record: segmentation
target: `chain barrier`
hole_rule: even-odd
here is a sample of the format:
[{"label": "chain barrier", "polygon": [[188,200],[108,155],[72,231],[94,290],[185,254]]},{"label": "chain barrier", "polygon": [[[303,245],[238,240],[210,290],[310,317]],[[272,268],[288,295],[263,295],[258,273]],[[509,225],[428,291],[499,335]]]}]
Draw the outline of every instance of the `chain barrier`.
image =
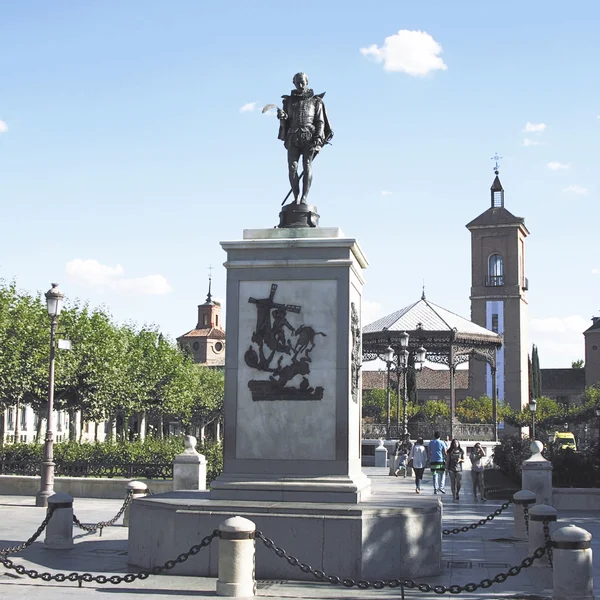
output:
[{"label": "chain barrier", "polygon": [[25,542],[17,546],[9,547],[4,548],[0,549],[0,558],[1,558],[9,554],[17,553],[22,551],[28,547],[36,541],[45,529],[49,522],[56,508],[52,505],[48,507],[46,516],[34,534]]},{"label": "chain barrier", "polygon": [[523,559],[519,565],[511,566],[506,573],[500,573],[492,578],[486,578],[477,583],[468,583],[462,586],[456,584],[445,586],[440,584],[434,585],[423,583],[418,583],[410,579],[375,580],[371,581],[362,579],[358,580],[331,575],[316,569],[305,563],[301,563],[299,559],[289,554],[283,549],[275,545],[271,539],[265,537],[262,532],[256,530],[256,538],[260,539],[267,548],[274,552],[277,556],[286,560],[291,566],[299,568],[302,572],[311,574],[319,581],[328,582],[333,585],[342,585],[347,588],[356,587],[363,590],[372,588],[378,590],[386,588],[416,589],[421,592],[428,593],[433,591],[437,594],[451,593],[456,594],[463,592],[475,592],[478,588],[486,589],[497,583],[503,583],[510,577],[519,575],[522,570],[530,567],[536,559],[540,559],[549,549],[548,542],[534,551],[532,555]]},{"label": "chain barrier", "polygon": [[132,500],[132,492],[129,490],[122,506],[116,515],[108,521],[103,521],[90,525],[83,524],[73,513],[73,523],[82,530],[92,533],[94,533],[99,530],[101,538],[102,534],[103,528],[113,526],[120,517],[121,517]]},{"label": "chain barrier", "polygon": [[463,532],[467,532],[485,524],[491,521],[497,516],[498,516],[512,504],[515,502],[512,499],[502,504],[500,508],[495,510],[494,512],[474,523],[459,528],[447,529],[442,529],[442,534],[445,535],[457,534]]},{"label": "chain barrier", "polygon": [[524,519],[527,535],[529,535],[529,511],[528,504],[524,503],[526,504],[523,504],[523,513]]},{"label": "chain barrier", "polygon": [[549,525],[549,520],[544,518],[543,523],[543,531],[546,545],[547,549],[548,558],[551,570],[553,570],[553,555],[552,542],[550,534]]},{"label": "chain barrier", "polygon": [[188,552],[180,554],[176,559],[166,561],[163,565],[154,567],[146,571],[142,571],[138,573],[129,573],[122,576],[116,575],[109,576],[105,575],[97,575],[95,576],[90,573],[82,573],[74,572],[66,574],[60,573],[39,572],[33,569],[28,569],[22,565],[17,565],[4,554],[0,554],[0,564],[32,579],[41,579],[46,582],[52,581],[61,582],[67,581],[78,582],[80,589],[83,582],[89,583],[94,582],[102,585],[109,583],[116,585],[124,582],[131,583],[137,579],[142,580],[146,579],[151,575],[157,575],[173,568],[178,564],[185,562],[191,556],[198,554],[202,549],[207,547],[212,543],[213,539],[219,536],[219,530],[214,530],[211,534],[204,537],[200,543],[191,547]]}]

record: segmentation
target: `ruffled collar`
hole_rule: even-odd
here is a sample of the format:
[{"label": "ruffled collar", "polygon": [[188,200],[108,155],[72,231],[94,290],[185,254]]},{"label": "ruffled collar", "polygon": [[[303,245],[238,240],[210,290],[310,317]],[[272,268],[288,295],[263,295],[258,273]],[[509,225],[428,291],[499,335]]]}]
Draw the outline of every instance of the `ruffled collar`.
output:
[{"label": "ruffled collar", "polygon": [[297,98],[303,99],[305,100],[313,97],[314,93],[312,89],[310,88],[306,88],[302,91],[295,89],[291,91],[291,96]]}]

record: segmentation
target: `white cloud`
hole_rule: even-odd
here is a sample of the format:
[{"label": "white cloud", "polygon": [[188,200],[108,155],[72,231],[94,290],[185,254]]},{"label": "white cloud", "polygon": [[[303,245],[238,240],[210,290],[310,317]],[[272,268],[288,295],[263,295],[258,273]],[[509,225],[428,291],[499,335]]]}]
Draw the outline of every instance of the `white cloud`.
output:
[{"label": "white cloud", "polygon": [[124,274],[124,268],[120,265],[112,266],[104,265],[93,259],[73,259],[66,264],[66,272],[76,278],[82,280],[89,285],[96,286],[108,285],[110,282]]},{"label": "white cloud", "polygon": [[593,268],[591,271],[592,274],[595,275],[600,275],[600,269],[596,268]]},{"label": "white cloud", "polygon": [[6,122],[2,120],[0,120],[0,133],[3,133],[7,131],[8,130],[8,126]]},{"label": "white cloud", "polygon": [[542,133],[546,128],[546,124],[542,123],[535,124],[533,123],[527,122],[524,129],[525,132],[534,133]]},{"label": "white cloud", "polygon": [[386,71],[406,73],[413,76],[424,76],[435,70],[446,70],[447,66],[439,55],[443,52],[441,45],[434,40],[432,36],[423,31],[401,30],[396,34],[385,38],[383,46],[379,47],[375,44],[360,49],[361,54],[368,57],[372,57],[376,62],[381,63]]},{"label": "white cloud", "polygon": [[550,162],[545,166],[551,170],[564,170],[569,169],[571,165],[569,164],[562,163],[558,162]]},{"label": "white cloud", "polygon": [[380,303],[372,301],[362,300],[362,315],[361,326],[372,323],[373,322],[382,316],[382,307]]},{"label": "white cloud", "polygon": [[244,112],[252,112],[256,110],[257,110],[257,102],[249,102],[251,103],[247,103],[240,107],[239,111],[243,113]]},{"label": "white cloud", "polygon": [[580,334],[590,326],[590,321],[579,315],[572,315],[565,317],[551,317],[540,319],[531,319],[530,326],[532,332],[557,334],[574,333]]},{"label": "white cloud", "polygon": [[532,146],[540,145],[540,143],[538,140],[534,140],[529,138],[525,138],[523,141],[523,146],[527,147]]},{"label": "white cloud", "polygon": [[580,186],[576,184],[573,184],[564,189],[563,191],[568,193],[572,193],[580,195],[585,195],[588,193],[588,189],[584,187]]},{"label": "white cloud", "polygon": [[74,278],[82,281],[90,286],[110,289],[122,293],[141,295],[157,295],[169,293],[172,289],[163,275],[152,275],[136,278],[124,278],[124,268],[120,265],[113,266],[105,265],[94,259],[73,259],[67,263],[65,269],[68,274]]},{"label": "white cloud", "polygon": [[381,190],[381,195],[383,196],[387,196],[392,195],[392,192],[387,190]]}]

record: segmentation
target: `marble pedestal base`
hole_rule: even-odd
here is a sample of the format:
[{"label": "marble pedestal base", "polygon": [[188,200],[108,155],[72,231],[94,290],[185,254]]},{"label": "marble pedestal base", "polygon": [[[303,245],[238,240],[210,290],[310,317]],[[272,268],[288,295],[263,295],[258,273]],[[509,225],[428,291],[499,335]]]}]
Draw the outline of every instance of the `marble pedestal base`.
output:
[{"label": "marble pedestal base", "polygon": [[[421,497],[416,500],[400,500],[391,505],[384,502],[353,505],[328,503],[266,502],[211,500],[205,492],[173,492],[137,500],[131,506],[129,531],[128,560],[133,565],[147,569],[173,559],[216,529],[222,521],[233,516],[242,516],[254,522],[258,530],[292,555],[318,569],[343,577],[374,579],[413,578],[437,575],[441,569],[442,524],[442,506],[437,500]],[[314,580],[313,576],[293,567],[266,548],[260,540],[256,540],[256,579]],[[171,574],[217,577],[218,541],[214,540],[210,546],[173,569]]]}]

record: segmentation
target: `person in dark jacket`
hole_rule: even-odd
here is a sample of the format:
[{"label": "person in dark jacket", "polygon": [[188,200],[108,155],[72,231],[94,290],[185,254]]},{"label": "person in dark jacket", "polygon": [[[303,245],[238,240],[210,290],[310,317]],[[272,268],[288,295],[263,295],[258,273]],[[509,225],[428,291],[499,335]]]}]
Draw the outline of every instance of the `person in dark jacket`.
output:
[{"label": "person in dark jacket", "polygon": [[462,480],[462,464],[464,461],[464,450],[460,447],[460,443],[457,439],[453,439],[447,452],[446,459],[446,468],[450,476],[453,499],[455,502],[459,501],[459,497]]}]

